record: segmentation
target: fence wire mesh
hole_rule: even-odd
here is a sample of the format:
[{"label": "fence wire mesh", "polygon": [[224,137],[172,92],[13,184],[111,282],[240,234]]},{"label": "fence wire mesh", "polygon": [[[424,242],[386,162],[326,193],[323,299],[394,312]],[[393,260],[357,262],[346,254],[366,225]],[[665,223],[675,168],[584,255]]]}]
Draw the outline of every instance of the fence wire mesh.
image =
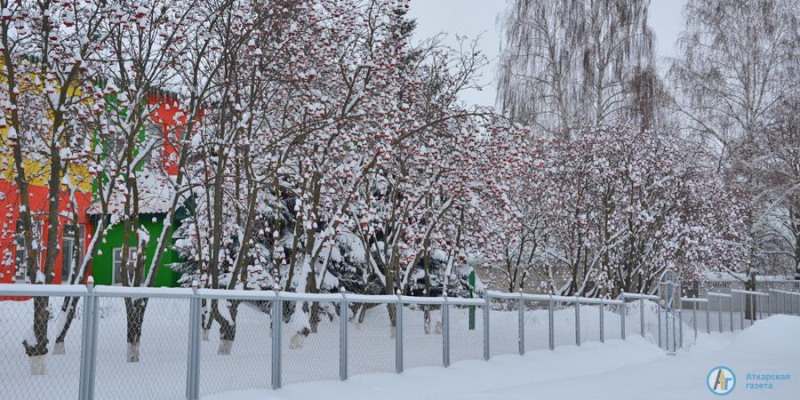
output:
[{"label": "fence wire mesh", "polygon": [[[81,343],[83,315],[83,299],[78,297],[73,298],[57,297],[37,297],[30,299],[17,298],[13,299],[5,298],[0,301],[0,372],[3,376],[0,380],[0,398],[17,400],[60,399],[77,399],[80,371]],[[45,354],[32,357],[28,357],[23,343],[27,341],[29,346],[37,347],[36,333],[47,338]],[[67,320],[67,313],[75,300],[74,317],[63,341],[57,341]],[[40,308],[38,318],[34,318],[36,306]]]},{"label": "fence wire mesh", "polygon": [[102,297],[98,299],[99,322],[98,326],[95,388],[97,399],[142,400],[176,399],[185,396],[185,381],[187,373],[189,313],[189,299],[135,298]]},{"label": "fence wire mesh", "polygon": [[554,304],[554,324],[553,328],[554,332],[554,343],[556,347],[566,345],[576,345],[576,330],[575,307],[574,302],[570,302],[556,301]]},{"label": "fence wire mesh", "polygon": [[525,345],[525,350],[549,349],[549,302],[541,301],[524,301],[525,311],[524,325]]},{"label": "fence wire mesh", "polygon": [[[212,300],[178,291],[153,297],[119,297],[133,293],[116,291],[76,297],[74,318],[64,341],[57,339],[66,320],[67,303],[63,297],[15,298],[0,303],[0,399],[76,399],[82,383],[93,382],[96,399],[183,399],[188,391],[203,396],[246,388],[265,388],[307,381],[336,380],[356,375],[425,366],[441,366],[468,359],[483,360],[487,342],[491,355],[514,354],[520,352],[520,322],[523,326],[525,350],[550,348],[551,334],[555,347],[597,341],[621,338],[624,317],[626,336],[640,334],[643,327],[645,339],[671,350],[693,344],[697,333],[746,328],[773,310],[788,313],[799,307],[797,294],[772,292],[770,297],[734,291],[727,295],[709,295],[705,301],[684,300],[677,310],[669,312],[655,301],[638,299],[625,302],[561,299],[552,302],[552,324],[549,300],[489,297],[487,303],[452,299],[432,299],[402,304],[402,343],[398,343],[396,302],[384,298],[365,303],[327,298],[298,301],[280,299],[281,309],[273,310],[274,301],[267,296],[246,300]],[[34,342],[36,333],[47,336],[49,350],[42,358],[30,359],[19,346],[23,341]],[[97,352],[83,350],[84,325],[94,340]],[[273,343],[273,313],[280,318],[279,342]],[[82,365],[84,355],[94,361],[95,368],[85,369]],[[403,360],[395,360],[399,349],[403,350]],[[82,373],[91,374],[96,374],[82,381]],[[273,374],[272,367],[280,367],[280,374]],[[95,313],[84,313],[84,304]],[[189,348],[199,351],[190,357]]]},{"label": "fence wire mesh", "polygon": [[[622,334],[621,319],[626,315],[626,305],[624,304],[604,304],[604,340],[622,339]],[[626,319],[626,332],[628,328]]]},{"label": "fence wire mesh", "polygon": [[[451,363],[463,360],[474,359],[483,359],[484,327],[484,317],[483,306],[470,306],[450,304],[450,359]],[[470,310],[474,310],[474,324],[470,324],[471,316]],[[490,325],[490,335],[494,327]]]},{"label": "fence wire mesh", "polygon": [[684,332],[684,336],[690,335],[695,338],[697,334],[704,333],[704,331],[700,320],[704,318],[703,314],[699,309],[700,303],[689,301],[682,301],[682,310],[681,314],[683,325],[690,330]]},{"label": "fence wire mesh", "polygon": [[592,304],[580,303],[580,327],[581,333],[580,335],[581,343],[592,342],[600,342],[600,305],[596,304]]},{"label": "fence wire mesh", "polygon": [[634,335],[642,336],[642,322],[640,312],[641,312],[640,301],[637,299],[624,299],[625,304],[623,307],[622,312],[624,313],[622,317],[625,318],[625,329],[626,337]]},{"label": "fence wire mesh", "polygon": [[441,366],[443,358],[443,343],[442,306],[437,304],[403,304],[403,354],[404,368],[410,368],[424,366]]},{"label": "fence wire mesh", "polygon": [[493,298],[490,302],[491,311],[490,314],[490,347],[491,355],[510,354],[519,354],[519,299],[503,299]]},{"label": "fence wire mesh", "polygon": [[[200,396],[235,390],[243,387],[254,388],[269,388],[271,383],[272,301],[259,301],[247,302],[220,300],[203,300],[202,339],[200,347]],[[211,317],[214,306],[227,311],[226,316],[230,316],[232,308],[236,310],[236,319],[232,329],[224,328],[216,320],[222,316]]]},{"label": "fence wire mesh", "polygon": [[339,378],[340,323],[339,319],[338,302],[288,301],[284,301],[284,322],[281,326],[282,367],[283,384],[324,380],[335,380]]},{"label": "fence wire mesh", "polygon": [[733,312],[732,330],[741,330],[743,325],[747,326],[746,325],[746,321],[743,320],[747,317],[743,313],[746,306],[741,304],[741,302],[745,297],[737,293],[733,293],[731,300],[732,300],[730,306]]},{"label": "fence wire mesh", "polygon": [[365,303],[349,303],[353,317],[349,318],[348,335],[348,369],[351,376],[360,374],[395,371],[396,339],[395,323],[396,319],[395,308],[397,304]]}]

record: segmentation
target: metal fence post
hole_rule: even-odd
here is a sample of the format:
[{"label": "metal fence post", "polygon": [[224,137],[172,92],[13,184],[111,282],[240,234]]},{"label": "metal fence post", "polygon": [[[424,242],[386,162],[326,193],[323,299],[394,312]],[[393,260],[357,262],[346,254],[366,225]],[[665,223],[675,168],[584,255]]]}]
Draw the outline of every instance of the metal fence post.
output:
[{"label": "metal fence post", "polygon": [[99,328],[99,299],[94,293],[90,297],[92,301],[92,320],[91,335],[90,358],[90,362],[88,367],[89,383],[88,395],[87,400],[94,400],[95,396],[96,378],[97,341]]},{"label": "metal fence post", "polygon": [[758,298],[758,307],[757,305],[758,310],[758,314],[759,320],[762,319],[763,319],[763,306],[764,296],[759,295]]},{"label": "metal fence post", "polygon": [[450,305],[448,299],[446,291],[443,295],[443,301],[444,301],[442,310],[443,324],[443,339],[442,343],[443,347],[443,367],[449,367],[450,363]]},{"label": "metal fence post", "polygon": [[88,379],[87,369],[89,361],[88,355],[91,342],[91,320],[92,312],[89,297],[93,290],[93,282],[90,275],[87,286],[88,294],[83,296],[83,318],[82,325],[81,348],[79,378],[79,394],[78,398],[81,400],[87,399]]},{"label": "metal fence post", "polygon": [[524,327],[525,319],[525,305],[521,288],[519,294],[520,296],[518,302],[519,309],[518,314],[518,320],[519,354],[524,356],[525,352],[525,325]]},{"label": "metal fence post", "polygon": [[710,335],[710,315],[711,307],[710,298],[708,295],[706,298],[705,316],[706,322],[706,333]]},{"label": "metal fence post", "polygon": [[84,297],[84,307],[82,333],[81,352],[79,384],[79,398],[82,400],[94,400],[94,395],[96,364],[96,349],[98,322],[98,300],[94,293],[94,281],[92,276],[89,276],[87,282],[87,293]]},{"label": "metal fence post", "polygon": [[671,313],[669,311],[667,307],[665,307],[664,314],[664,330],[665,342],[664,340],[666,350],[669,351],[670,349],[670,329],[669,322]]},{"label": "metal fence post", "polygon": [[639,297],[639,329],[641,332],[643,339],[644,337],[644,297]]},{"label": "metal fence post", "polygon": [[696,300],[693,304],[692,316],[693,322],[694,336],[696,339],[698,332],[697,309],[697,304]]},{"label": "metal fence post", "polygon": [[484,360],[490,360],[490,325],[489,321],[490,317],[490,298],[487,289],[484,293],[485,304],[484,305],[484,313],[483,311],[484,319],[483,323],[484,327],[483,337],[484,343]]},{"label": "metal fence post", "polygon": [[750,326],[752,326],[756,317],[755,311],[754,300],[755,295],[751,295],[749,296],[750,314]]},{"label": "metal fence post", "polygon": [[599,312],[599,328],[600,342],[604,344],[604,305],[603,298],[600,299]]},{"label": "metal fence post", "polygon": [[339,359],[340,363],[340,380],[343,381],[347,380],[348,376],[348,319],[347,317],[349,308],[345,289],[343,286],[340,291],[342,298],[340,302],[340,355]]},{"label": "metal fence post", "polygon": [[768,288],[767,291],[767,313],[768,317],[771,316],[771,306],[772,300],[771,302],[772,297],[771,293],[772,293]]},{"label": "metal fence post", "polygon": [[[280,298],[280,289],[276,286],[274,290],[275,296],[273,300],[271,320],[272,324],[272,386],[273,390],[279,389],[282,385],[282,343],[282,337],[281,339],[282,329],[281,327],[283,310],[282,301]],[[340,315],[340,318],[346,318],[346,315]]]},{"label": "metal fence post", "polygon": [[740,294],[740,306],[742,311],[740,314],[740,328],[743,329],[744,327],[744,321],[745,315],[744,311],[745,309],[745,302],[746,302],[744,294]]},{"label": "metal fence post", "polygon": [[549,346],[550,350],[554,350],[554,302],[551,294],[550,296],[548,310],[548,328]]},{"label": "metal fence post", "polygon": [[733,297],[732,293],[729,299],[729,307],[730,327],[730,331],[732,332],[734,331],[734,327],[733,323],[734,319],[733,312]]},{"label": "metal fence post", "polygon": [[626,324],[627,308],[627,304],[625,300],[623,295],[621,298],[622,303],[620,307],[621,307],[620,326],[620,335],[622,340],[626,340]]},{"label": "metal fence post", "polygon": [[[662,327],[661,314],[660,297],[659,295],[659,300],[656,301],[657,315],[658,342],[659,348],[663,348],[662,337]],[[659,287],[659,291],[660,293],[660,289]]]},{"label": "metal fence post", "polygon": [[678,317],[678,321],[677,323],[678,325],[679,343],[680,348],[683,348],[683,321],[682,314],[683,310],[682,305],[682,301],[679,301]]},{"label": "metal fence post", "polygon": [[398,374],[403,372],[404,365],[403,354],[403,304],[400,290],[397,291],[398,302],[396,308],[396,325],[395,330],[396,350],[396,371]]},{"label": "metal fence post", "polygon": [[722,305],[722,297],[718,296],[717,295],[718,309],[718,320],[719,324],[718,329],[719,327],[719,332],[721,333],[723,332]]},{"label": "metal fence post", "polygon": [[795,307],[796,313],[799,317],[800,315],[800,294],[795,293],[795,294],[791,295],[794,297],[795,301]]},{"label": "metal fence post", "polygon": [[193,291],[193,296],[190,300],[190,317],[189,336],[188,341],[189,345],[186,387],[186,396],[187,400],[199,400],[199,375],[201,324],[201,299],[197,296],[198,292],[199,286],[197,281],[193,281],[191,287]]},{"label": "metal fence post", "polygon": [[576,346],[580,346],[581,342],[580,327],[580,301],[578,296],[576,296],[575,299],[575,319],[576,337],[575,335],[576,341]]},{"label": "metal fence post", "polygon": [[785,293],[781,292],[777,293],[780,295],[781,301],[780,313],[783,314],[787,314],[786,307],[786,298]]}]

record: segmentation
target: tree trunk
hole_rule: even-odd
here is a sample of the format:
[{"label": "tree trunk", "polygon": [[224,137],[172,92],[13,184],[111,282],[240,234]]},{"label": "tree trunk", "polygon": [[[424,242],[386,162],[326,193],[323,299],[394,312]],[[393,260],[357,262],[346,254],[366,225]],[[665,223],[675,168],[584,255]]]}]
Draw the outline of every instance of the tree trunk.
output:
[{"label": "tree trunk", "polygon": [[36,343],[32,344],[28,343],[27,339],[22,342],[29,359],[32,375],[46,375],[46,362],[45,357],[48,351],[47,327],[50,315],[48,310],[49,302],[49,297],[34,297],[34,315],[33,332]]},{"label": "tree trunk", "polygon": [[229,313],[231,317],[231,321],[228,321],[219,311],[218,306],[219,308],[218,300],[212,300],[211,318],[220,325],[220,342],[218,350],[219,355],[231,355],[232,346],[236,336],[236,320],[238,312],[238,306],[242,303],[236,300],[228,302]]},{"label": "tree trunk", "polygon": [[142,332],[143,320],[148,301],[148,298],[125,298],[125,302],[127,317],[127,362],[132,363],[139,362],[140,358],[139,346]]},{"label": "tree trunk", "polygon": [[76,313],[77,304],[81,297],[68,297],[63,300],[62,311],[66,313],[66,320],[61,331],[56,338],[54,349],[54,355],[61,355],[65,354],[65,339]]}]

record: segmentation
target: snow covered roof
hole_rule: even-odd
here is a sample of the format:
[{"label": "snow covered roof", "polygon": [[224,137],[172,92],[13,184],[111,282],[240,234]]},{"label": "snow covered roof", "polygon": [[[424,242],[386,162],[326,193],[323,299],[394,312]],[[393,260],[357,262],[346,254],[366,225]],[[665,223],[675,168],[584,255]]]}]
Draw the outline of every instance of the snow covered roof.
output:
[{"label": "snow covered roof", "polygon": [[[149,171],[145,171],[137,174],[137,184],[139,196],[139,214],[163,214],[167,212],[171,206],[174,193],[173,185],[170,178],[161,173]],[[120,191],[114,191],[109,202],[109,212],[114,213],[123,209],[128,194]],[[96,198],[92,205],[87,212],[90,215],[97,215],[101,213],[101,204]]]}]

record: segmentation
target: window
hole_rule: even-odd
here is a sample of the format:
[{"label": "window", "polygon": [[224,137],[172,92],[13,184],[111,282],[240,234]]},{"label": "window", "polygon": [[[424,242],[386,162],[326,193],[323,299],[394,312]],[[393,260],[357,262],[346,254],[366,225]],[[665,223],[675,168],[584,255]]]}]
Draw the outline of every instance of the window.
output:
[{"label": "window", "polygon": [[82,239],[85,234],[85,227],[78,225],[64,225],[61,251],[62,261],[62,271],[61,280],[62,284],[70,284],[76,265],[76,260],[78,264],[83,261],[84,251],[82,244]]},{"label": "window", "polygon": [[124,269],[122,265],[122,248],[115,248],[113,252],[113,272],[112,281],[113,285],[123,285],[123,274],[127,274],[128,283],[130,284],[134,281],[136,262],[138,253],[138,249],[130,248],[127,262]]}]

